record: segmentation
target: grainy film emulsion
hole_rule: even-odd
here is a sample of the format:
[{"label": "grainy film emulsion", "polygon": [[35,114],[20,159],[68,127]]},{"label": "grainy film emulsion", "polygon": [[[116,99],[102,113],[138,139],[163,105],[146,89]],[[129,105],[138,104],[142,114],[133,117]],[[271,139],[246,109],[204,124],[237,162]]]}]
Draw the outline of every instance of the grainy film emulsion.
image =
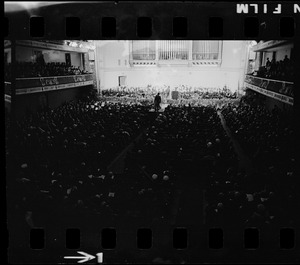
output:
[{"label": "grainy film emulsion", "polygon": [[299,25],[300,3],[288,2],[229,2],[149,2],[114,1],[106,2],[4,2],[4,86],[5,120],[7,261],[12,264],[78,264],[118,264],[259,263],[299,263],[299,174],[297,170],[297,92],[299,72]]}]

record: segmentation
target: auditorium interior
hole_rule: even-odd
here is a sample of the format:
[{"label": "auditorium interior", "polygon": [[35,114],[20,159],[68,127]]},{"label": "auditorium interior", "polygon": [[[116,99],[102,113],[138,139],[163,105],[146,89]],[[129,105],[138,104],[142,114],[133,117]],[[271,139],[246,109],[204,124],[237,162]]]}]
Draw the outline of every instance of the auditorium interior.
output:
[{"label": "auditorium interior", "polygon": [[[44,262],[45,255],[33,254],[28,241],[31,229],[44,229],[49,263],[55,252],[62,256],[73,251],[64,250],[66,229],[80,229],[80,245],[75,250],[104,250],[106,263],[188,263],[209,261],[220,262],[239,262],[246,259],[250,262],[260,257],[262,262],[274,262],[274,251],[281,251],[278,239],[282,233],[292,231],[299,219],[299,194],[297,190],[294,104],[295,55],[293,42],[284,40],[245,40],[239,41],[213,40],[5,40],[4,45],[6,192],[7,202],[7,227],[11,252],[19,254],[10,258],[17,262],[26,262],[34,255],[36,262]],[[259,242],[252,249],[260,248],[261,252],[251,252],[243,243],[243,234],[251,229],[259,234]],[[153,239],[152,246],[137,248],[136,237],[139,228]],[[101,244],[101,230],[116,234],[116,243],[105,249]],[[177,246],[171,237],[176,233],[186,238],[187,244]],[[210,235],[223,240],[219,247],[210,245]],[[155,110],[156,97],[159,93],[160,100]],[[238,247],[240,255],[233,255]],[[276,262],[283,262],[277,255]]]}]

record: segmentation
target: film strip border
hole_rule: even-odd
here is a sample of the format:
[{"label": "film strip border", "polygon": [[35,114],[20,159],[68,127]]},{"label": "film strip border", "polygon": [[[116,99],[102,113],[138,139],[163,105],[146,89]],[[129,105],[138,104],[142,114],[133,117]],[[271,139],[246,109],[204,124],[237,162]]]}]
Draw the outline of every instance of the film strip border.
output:
[{"label": "film strip border", "polygon": [[[244,262],[258,261],[263,262],[286,262],[290,261],[295,262],[299,257],[298,253],[299,247],[297,243],[298,231],[290,227],[285,227],[266,233],[266,229],[254,227],[249,227],[242,230],[237,229],[233,231],[216,227],[195,233],[192,229],[188,229],[185,227],[180,227],[165,229],[162,233],[156,229],[152,229],[143,227],[138,229],[131,229],[129,233],[121,229],[108,226],[102,229],[97,229],[92,232],[88,233],[77,228],[59,229],[55,232],[40,228],[26,229],[20,236],[17,246],[8,248],[8,254],[11,258],[11,261],[21,259],[23,264],[41,263],[76,263],[78,260],[66,260],[70,257],[84,258],[91,255],[98,256],[98,263],[129,263],[136,262],[142,253],[143,259],[158,264],[170,264],[176,260],[176,264],[183,260],[182,264],[192,260],[196,262],[224,262],[236,260]],[[152,252],[159,247],[161,251],[167,251],[166,257],[174,257],[171,262],[163,263],[163,260],[158,260],[157,256]],[[137,255],[128,255],[128,249]],[[164,246],[162,249],[160,241],[164,242]],[[191,255],[196,253],[198,253],[194,259]],[[101,261],[99,261],[99,255],[101,255]],[[123,249],[125,244],[127,249]],[[18,252],[18,258],[15,256]],[[80,256],[76,253],[82,253]]]},{"label": "film strip border", "polygon": [[[262,230],[255,227],[244,228],[241,234],[241,245],[246,249],[255,249],[264,248],[264,243],[262,239]],[[277,245],[277,249],[293,250],[295,246],[295,231],[293,228],[286,227],[278,229],[276,237],[278,238]],[[150,228],[141,228],[136,230],[136,249],[151,249],[157,238],[157,234],[153,240],[154,234]],[[207,238],[207,247],[213,249],[220,249],[228,244],[226,235],[224,239],[224,233],[222,228],[210,228],[206,236]],[[103,249],[113,249],[117,248],[117,238],[119,238],[116,228],[103,228],[99,234],[99,245]],[[172,234],[170,234],[172,246],[175,249],[187,249],[189,246],[189,230],[183,227],[173,228]],[[66,249],[79,249],[81,246],[81,233],[79,228],[70,228],[65,230],[65,245]],[[29,245],[31,249],[41,249],[45,248],[45,230],[42,228],[35,228],[30,230],[29,239]]]},{"label": "film strip border", "polygon": [[[15,12],[8,12],[5,5],[4,30],[4,38],[9,39],[28,39],[32,40],[53,39],[134,39],[222,39],[226,40],[243,39],[293,39],[298,36],[300,4],[289,2],[279,4],[278,2],[258,3],[230,3],[191,3],[187,2],[169,3],[145,3],[114,1],[105,3],[63,3],[38,7],[33,9],[20,10]],[[289,249],[289,253],[280,255],[294,260],[290,254],[295,252],[296,232],[300,231],[292,228],[277,229],[278,240],[274,243],[273,255],[279,249]],[[261,235],[263,231],[256,228],[249,228],[239,233],[241,236],[239,241],[245,249],[260,249],[264,245],[261,241]],[[219,249],[226,247],[229,236],[220,228],[206,230],[206,236],[208,248]],[[47,248],[47,231],[43,229],[33,229],[28,233],[29,237],[24,239],[33,250]],[[137,231],[134,235],[135,243],[137,248],[150,249],[157,240],[155,232],[147,228]],[[183,228],[178,228],[168,235],[172,240],[174,249],[187,249],[193,232]],[[101,248],[106,249],[118,248],[118,241],[121,237],[117,229],[109,228],[101,231]],[[78,229],[68,229],[65,235],[65,246],[69,249],[78,249],[81,245],[80,239],[83,233]],[[281,5],[280,14],[278,9],[278,5]],[[138,236],[142,238],[139,242]]]},{"label": "film strip border", "polygon": [[134,2],[112,1],[102,3],[88,2],[67,2],[40,5],[27,9],[13,9],[7,1],[5,5],[4,30],[4,37],[8,39],[87,39],[206,39],[284,39],[289,39],[295,37],[300,15],[300,4],[292,2],[244,3],[184,2],[186,1],[172,3],[164,2]]},{"label": "film strip border", "polygon": [[[131,227],[126,229],[118,227],[107,226],[103,228],[90,230],[86,228],[81,229],[75,228],[61,229],[63,228],[50,229],[36,228],[23,231],[16,247],[8,249],[11,256],[11,261],[18,260],[25,264],[34,262],[42,264],[52,262],[58,263],[65,262],[76,263],[77,259],[86,257],[90,255],[95,256],[101,255],[101,263],[138,263],[136,262],[163,264],[194,262],[198,263],[215,262],[221,263],[234,262],[269,262],[295,262],[299,257],[299,247],[297,240],[299,234],[296,228],[284,227],[277,229],[270,229],[253,227],[230,229],[215,227],[200,230],[195,227],[164,227],[152,229],[148,226],[135,229]],[[158,256],[172,260],[168,262],[155,261]],[[67,260],[70,256],[74,260]]]}]

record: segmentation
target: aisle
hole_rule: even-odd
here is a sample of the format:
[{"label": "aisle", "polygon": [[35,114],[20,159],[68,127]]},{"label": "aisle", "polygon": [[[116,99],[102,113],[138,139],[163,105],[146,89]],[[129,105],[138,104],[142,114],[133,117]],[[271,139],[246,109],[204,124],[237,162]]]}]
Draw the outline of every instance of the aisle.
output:
[{"label": "aisle", "polygon": [[[107,170],[112,172],[116,174],[122,174],[124,171],[125,163],[125,159],[127,154],[134,146],[141,138],[143,134],[148,128],[152,126],[152,124],[151,122],[148,126],[144,127],[144,128],[141,133],[126,146],[113,160],[107,167]],[[154,121],[157,117],[157,113],[154,112],[154,111],[151,113],[149,113],[149,119]]]},{"label": "aisle", "polygon": [[174,202],[173,209],[174,216],[172,216],[171,225],[172,228],[185,228],[187,232],[188,247],[182,252],[174,250],[173,251],[169,258],[173,257],[176,260],[182,260],[186,262],[196,262],[203,259],[203,254],[199,251],[207,248],[207,229],[205,224],[203,188],[204,188],[203,179],[199,173],[197,174],[190,172],[186,172],[186,174],[180,176],[176,185],[177,197]]},{"label": "aisle", "polygon": [[[163,104],[160,104],[160,108],[161,107],[158,112],[162,113],[163,112],[164,112],[166,108],[169,104],[165,103],[161,103]],[[155,112],[154,108],[153,108],[148,112]]]},{"label": "aisle", "polygon": [[138,142],[142,136],[142,135],[146,129],[141,133],[127,146],[120,152],[112,162],[108,165],[107,170],[112,172],[115,174],[122,174],[124,171],[125,163],[125,159],[128,151],[129,152],[134,146],[134,142]]},{"label": "aisle", "polygon": [[250,175],[252,174],[254,170],[253,167],[252,162],[249,158],[245,153],[238,142],[233,135],[228,127],[227,128],[226,122],[223,116],[219,110],[218,113],[218,114],[220,118],[221,122],[222,125],[227,134],[230,138],[232,140],[233,146],[238,156],[239,162],[239,169],[244,169],[246,173],[246,174]]},{"label": "aisle", "polygon": [[173,209],[172,224],[178,226],[201,225],[204,223],[203,214],[203,185],[201,180],[196,176],[192,176],[188,174],[180,176],[176,186],[176,191],[177,197],[173,206],[176,209]]}]

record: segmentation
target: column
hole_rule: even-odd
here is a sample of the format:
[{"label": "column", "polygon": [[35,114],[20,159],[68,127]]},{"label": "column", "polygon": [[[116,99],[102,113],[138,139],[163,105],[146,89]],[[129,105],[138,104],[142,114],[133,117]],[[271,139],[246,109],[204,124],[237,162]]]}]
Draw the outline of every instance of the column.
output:
[{"label": "column", "polygon": [[220,60],[221,62],[222,56],[222,51],[223,45],[223,41],[219,41],[218,46],[219,44],[218,55],[218,60]]},{"label": "column", "polygon": [[155,40],[155,58],[156,64],[158,64],[159,56],[159,41],[157,40]]},{"label": "column", "polygon": [[[189,47],[188,49],[189,45],[189,41],[185,41],[184,46],[185,53],[186,55],[186,59],[189,60]],[[191,49],[192,51],[194,50],[192,49]]]},{"label": "column", "polygon": [[16,73],[15,69],[16,63],[16,48],[17,48],[15,40],[11,40],[11,108],[12,126],[13,124],[12,128],[14,132],[14,127],[16,120]]},{"label": "column", "polygon": [[99,84],[98,77],[99,79],[98,75],[99,75],[98,69],[97,54],[97,43],[95,40],[94,44],[95,48],[93,52],[94,52],[94,72],[96,79],[96,88],[98,93],[100,92],[99,89]]},{"label": "column", "polygon": [[179,59],[182,59],[182,42],[184,41],[180,40],[179,43]]},{"label": "column", "polygon": [[100,53],[101,49],[99,45],[98,46],[99,41],[96,41],[95,44],[95,70],[96,74],[97,90],[100,95],[101,95],[101,89],[104,88],[104,77],[103,73],[104,63],[103,58],[100,58],[104,55]]},{"label": "column", "polygon": [[169,41],[168,40],[166,41],[167,45],[167,50],[166,48],[167,52],[167,57],[171,56],[170,55],[170,50]]},{"label": "column", "polygon": [[168,42],[166,39],[165,44],[165,61],[167,59],[168,53]]},{"label": "column", "polygon": [[175,58],[175,41],[171,41],[172,57],[172,60],[176,59]]},{"label": "column", "polygon": [[166,60],[168,51],[167,48],[167,43],[168,45],[167,40],[165,40],[164,43],[164,60]]},{"label": "column", "polygon": [[166,44],[166,58],[164,59],[168,59],[169,53],[169,42],[167,39]]},{"label": "column", "polygon": [[133,60],[133,41],[129,41],[129,62],[130,66],[132,66]]},{"label": "column", "polygon": [[192,65],[192,58],[193,60],[192,56],[193,48],[192,50],[193,46],[193,41],[191,40],[189,41],[188,42],[188,55],[189,65]]},{"label": "column", "polygon": [[174,59],[177,59],[177,41],[174,41],[174,50],[173,55],[174,53]]},{"label": "column", "polygon": [[168,41],[165,41],[165,54],[164,59],[166,60],[167,59],[168,47]]}]

